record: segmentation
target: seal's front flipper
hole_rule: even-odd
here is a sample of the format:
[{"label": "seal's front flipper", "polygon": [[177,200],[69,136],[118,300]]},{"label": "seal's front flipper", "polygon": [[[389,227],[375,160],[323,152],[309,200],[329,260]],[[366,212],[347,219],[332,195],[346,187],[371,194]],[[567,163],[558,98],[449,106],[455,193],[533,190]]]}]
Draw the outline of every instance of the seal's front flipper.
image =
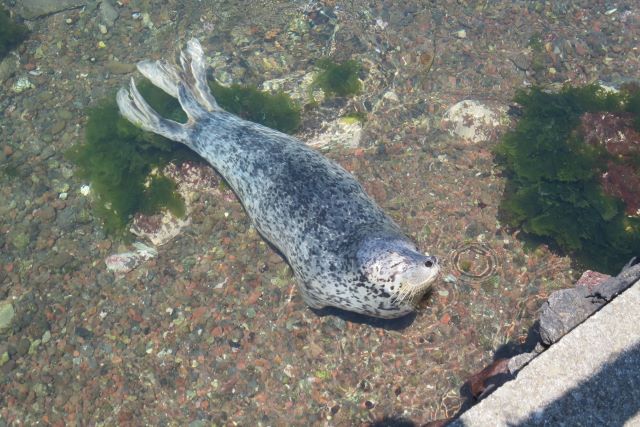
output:
[{"label": "seal's front flipper", "polygon": [[160,116],[154,109],[150,107],[139,92],[132,78],[128,90],[122,87],[117,94],[117,102],[121,114],[130,121],[143,129],[163,136],[172,140],[182,142],[189,145],[188,129],[188,125],[184,125],[174,121],[166,119]]}]

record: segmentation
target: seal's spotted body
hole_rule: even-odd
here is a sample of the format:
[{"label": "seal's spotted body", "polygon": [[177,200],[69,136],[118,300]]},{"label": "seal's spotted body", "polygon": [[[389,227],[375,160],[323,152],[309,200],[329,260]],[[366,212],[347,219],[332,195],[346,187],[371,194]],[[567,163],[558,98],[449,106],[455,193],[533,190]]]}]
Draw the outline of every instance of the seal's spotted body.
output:
[{"label": "seal's spotted body", "polygon": [[314,308],[332,306],[376,317],[393,318],[409,313],[430,286],[438,271],[436,257],[422,255],[396,225],[366,194],[360,185],[348,172],[291,136],[239,118],[222,110],[208,91],[202,51],[198,42],[192,39],[181,56],[182,70],[162,62],[140,62],[138,69],[157,86],[178,98],[190,120],[184,125],[161,118],[143,101],[132,80],[130,90],[121,89],[117,97],[122,115],[145,129],[186,144],[204,158],[225,178],[241,201],[259,232],[283,253],[294,271],[304,300]]}]

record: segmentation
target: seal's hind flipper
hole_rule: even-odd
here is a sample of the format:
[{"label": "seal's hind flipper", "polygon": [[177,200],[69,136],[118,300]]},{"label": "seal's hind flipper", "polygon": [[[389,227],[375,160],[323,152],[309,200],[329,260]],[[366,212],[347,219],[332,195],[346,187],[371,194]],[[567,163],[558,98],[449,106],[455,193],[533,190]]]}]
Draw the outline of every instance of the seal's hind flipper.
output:
[{"label": "seal's hind flipper", "polygon": [[182,142],[189,145],[188,130],[188,125],[184,125],[174,121],[163,118],[152,108],[147,103],[139,92],[133,79],[131,79],[129,90],[122,88],[117,92],[117,102],[121,114],[130,121],[143,129],[163,136],[172,140]]},{"label": "seal's hind flipper", "polygon": [[[194,38],[188,41],[186,51],[181,51],[180,61],[183,68],[183,73],[187,76],[186,80],[191,84],[190,88],[202,106],[208,111],[213,112],[222,110],[211,93],[207,82],[206,73],[206,67],[204,53],[202,48],[198,40]],[[192,82],[190,77],[194,78]]]},{"label": "seal's hind flipper", "polygon": [[137,64],[138,70],[154,84],[168,94],[176,98],[180,101],[181,106],[187,115],[190,123],[192,123],[209,112],[198,97],[194,90],[194,86],[190,84],[184,74],[175,67],[162,61],[142,61]]},{"label": "seal's hind flipper", "polygon": [[194,93],[192,88],[187,85],[185,81],[181,81],[178,85],[178,99],[182,108],[188,116],[188,123],[193,123],[204,117],[210,113],[202,107],[196,94]]},{"label": "seal's hind flipper", "polygon": [[179,99],[178,88],[181,83],[187,88],[186,92],[191,93],[200,107],[208,112],[222,111],[209,89],[206,77],[206,67],[203,50],[197,39],[192,39],[187,44],[187,48],[180,53],[180,60],[181,70],[175,66],[162,61],[142,61],[137,64],[138,70],[155,85],[171,96]]},{"label": "seal's hind flipper", "polygon": [[181,80],[179,70],[174,66],[164,61],[153,61],[145,60],[137,63],[137,68],[141,74],[151,81],[155,85],[174,98],[178,98],[178,84]]},{"label": "seal's hind flipper", "polygon": [[145,130],[159,134],[173,140],[182,142],[189,145],[188,136],[190,125],[209,114],[222,111],[209,90],[206,77],[206,68],[203,50],[197,39],[191,39],[187,44],[187,48],[180,53],[180,67],[175,66],[163,61],[142,61],[137,64],[138,70],[155,85],[168,94],[178,99],[188,118],[188,123],[185,125],[163,118],[147,104],[138,91],[132,78],[129,90],[122,89],[118,92],[117,101],[122,115]]}]

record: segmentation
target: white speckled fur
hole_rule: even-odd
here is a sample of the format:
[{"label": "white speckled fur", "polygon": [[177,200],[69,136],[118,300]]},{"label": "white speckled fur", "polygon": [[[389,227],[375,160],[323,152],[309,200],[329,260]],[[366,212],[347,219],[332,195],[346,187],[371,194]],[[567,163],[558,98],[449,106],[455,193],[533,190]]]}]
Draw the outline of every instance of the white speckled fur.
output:
[{"label": "white speckled fur", "polygon": [[139,71],[157,86],[178,99],[189,119],[185,125],[160,117],[141,97],[132,79],[129,90],[120,89],[117,100],[122,115],[144,129],[185,144],[202,156],[225,178],[241,201],[258,231],[286,257],[296,276],[302,296],[307,304],[315,308],[330,306],[381,318],[395,318],[411,312],[417,302],[430,287],[439,270],[436,257],[422,255],[415,246],[366,194],[360,185],[349,173],[293,137],[235,116],[222,110],[208,90],[202,49],[197,40],[191,40],[180,56],[181,68],[159,61],[143,61],[138,66]]}]

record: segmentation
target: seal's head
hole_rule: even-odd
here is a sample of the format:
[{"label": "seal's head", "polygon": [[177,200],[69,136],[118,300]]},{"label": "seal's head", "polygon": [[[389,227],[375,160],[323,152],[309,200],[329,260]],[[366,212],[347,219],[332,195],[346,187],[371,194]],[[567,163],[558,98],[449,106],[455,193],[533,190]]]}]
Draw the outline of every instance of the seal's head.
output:
[{"label": "seal's head", "polygon": [[357,260],[361,275],[360,282],[366,284],[362,286],[367,290],[367,314],[384,318],[395,318],[409,313],[414,310],[420,300],[431,287],[439,271],[437,257],[421,254],[411,242],[398,238],[379,237],[366,239],[361,243],[357,253]]}]

